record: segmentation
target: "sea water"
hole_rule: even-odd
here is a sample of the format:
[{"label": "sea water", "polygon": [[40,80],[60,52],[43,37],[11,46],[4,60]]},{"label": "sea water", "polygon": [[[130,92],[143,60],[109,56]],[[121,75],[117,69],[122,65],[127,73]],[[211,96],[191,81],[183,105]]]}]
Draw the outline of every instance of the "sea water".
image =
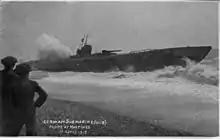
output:
[{"label": "sea water", "polygon": [[218,55],[217,50],[212,50],[206,58],[201,62],[197,64],[187,59],[187,67],[176,67],[172,66],[150,72],[129,72],[113,71],[104,73],[82,72],[72,72],[50,73],[37,71],[33,72],[30,77],[38,81],[49,93],[49,97],[65,100],[78,101],[83,102],[101,109],[111,111],[121,115],[129,116],[139,120],[150,121],[148,120],[159,122],[172,128],[185,129],[200,134],[217,135],[218,131],[218,86],[219,82],[218,69]]}]

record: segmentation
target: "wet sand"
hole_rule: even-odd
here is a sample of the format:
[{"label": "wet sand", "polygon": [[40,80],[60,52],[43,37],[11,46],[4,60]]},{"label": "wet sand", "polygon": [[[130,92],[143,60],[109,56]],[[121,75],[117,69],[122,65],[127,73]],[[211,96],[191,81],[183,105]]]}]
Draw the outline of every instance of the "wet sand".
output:
[{"label": "wet sand", "polygon": [[[138,121],[127,116],[120,115],[106,111],[101,110],[91,106],[85,105],[84,103],[78,102],[63,101],[54,99],[49,99],[43,106],[43,107],[37,110],[37,118],[38,126],[37,128],[38,136],[193,136],[193,134],[189,132],[178,130],[173,129],[169,129],[163,126],[158,125],[153,122]],[[91,120],[102,121],[106,120],[106,125],[94,124],[90,124],[90,129],[83,129],[88,131],[86,134],[79,134],[81,129],[75,129],[79,133],[71,133],[71,131],[60,133],[60,129],[56,129],[50,128],[50,125],[44,123],[44,120],[67,120],[65,119],[74,120]],[[22,137],[24,134],[24,128],[21,133]]]},{"label": "wet sand", "polygon": [[[49,91],[50,98],[73,102],[74,103],[76,102],[85,105],[90,108],[95,108],[105,112],[111,112],[119,116],[125,116],[141,122],[151,123],[168,128],[174,130],[180,130],[184,131],[191,132],[195,135],[218,136],[219,129],[218,128],[218,101],[214,100],[210,97],[211,98],[205,97],[204,98],[190,95],[170,95],[166,92],[156,93],[148,93],[148,91],[143,91],[136,89],[120,88],[120,89],[109,87],[104,87],[92,85],[67,85],[45,84],[44,82],[43,87]],[[85,115],[88,109],[85,111]]]}]

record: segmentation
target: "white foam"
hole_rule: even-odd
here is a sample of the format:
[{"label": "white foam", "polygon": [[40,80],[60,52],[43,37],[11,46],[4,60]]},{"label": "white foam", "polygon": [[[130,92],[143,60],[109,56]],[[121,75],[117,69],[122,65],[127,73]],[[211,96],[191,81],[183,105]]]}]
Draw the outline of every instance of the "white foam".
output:
[{"label": "white foam", "polygon": [[53,83],[65,85],[72,85],[76,84],[85,85],[87,84],[99,86],[105,86],[119,88],[132,88],[146,90],[149,92],[156,92],[162,94],[189,95],[196,96],[204,98],[210,98],[215,101],[218,101],[218,86],[215,84],[218,83],[218,72],[217,68],[209,65],[201,64],[195,64],[189,61],[186,68],[180,67],[174,67],[170,66],[163,69],[150,72],[142,72],[138,73],[128,72],[119,72],[97,73],[87,72],[83,73],[77,72],[49,73],[49,77],[43,78],[42,81],[50,83]]},{"label": "white foam", "polygon": [[70,48],[62,44],[61,43],[58,39],[51,35],[46,34],[42,34],[37,40],[37,43],[39,47],[39,53],[38,55],[39,59],[45,59],[54,60],[62,58],[69,58],[73,53]]},{"label": "white foam", "polygon": [[[209,85],[203,85],[191,82],[185,79],[180,77],[170,78],[157,78],[153,79],[151,76],[151,79],[148,79],[147,75],[142,73],[143,74],[139,73],[139,75],[134,76],[134,75],[128,78],[120,79],[109,79],[108,76],[104,77],[105,76],[102,77],[98,74],[94,75],[96,74],[91,75],[87,73],[85,74],[73,74],[71,77],[70,75],[66,76],[62,76],[62,79],[60,76],[56,76],[45,78],[44,79],[45,82],[61,84],[68,85],[73,85],[78,84],[83,85],[90,84],[100,86],[105,86],[119,88],[126,88],[145,89],[149,92],[158,92],[166,94],[185,95],[189,95],[207,98],[207,97],[213,99],[214,101],[218,101],[218,88],[217,86]],[[146,77],[143,76],[146,75]]]}]

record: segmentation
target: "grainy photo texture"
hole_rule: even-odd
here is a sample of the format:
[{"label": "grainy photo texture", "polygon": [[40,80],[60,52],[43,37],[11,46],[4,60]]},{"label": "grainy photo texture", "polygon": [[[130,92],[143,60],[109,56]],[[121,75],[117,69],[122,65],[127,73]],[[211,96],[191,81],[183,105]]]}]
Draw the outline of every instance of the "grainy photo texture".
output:
[{"label": "grainy photo texture", "polygon": [[218,87],[219,83],[218,68],[218,2],[151,2],[56,2],[1,2],[0,15],[0,55],[1,59],[0,72],[0,136],[108,136],[218,136],[219,128]]}]

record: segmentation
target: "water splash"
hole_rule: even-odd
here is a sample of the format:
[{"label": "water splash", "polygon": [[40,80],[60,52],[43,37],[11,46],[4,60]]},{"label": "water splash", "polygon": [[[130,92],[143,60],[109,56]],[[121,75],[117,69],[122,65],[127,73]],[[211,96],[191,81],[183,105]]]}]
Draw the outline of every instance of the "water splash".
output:
[{"label": "water splash", "polygon": [[181,67],[174,67],[166,68],[164,69],[168,71],[163,74],[158,75],[158,77],[165,77],[170,78],[177,77],[181,77],[186,79],[197,83],[202,84],[218,85],[219,83],[218,72],[218,68],[211,65],[202,64],[202,63],[195,64],[195,62],[188,60],[186,60],[187,64],[187,65],[185,68]]},{"label": "water splash", "polygon": [[69,58],[73,53],[70,48],[60,43],[60,41],[51,35],[43,34],[37,39],[37,43],[39,47],[39,53],[38,55],[39,59],[56,60],[56,59]]}]

